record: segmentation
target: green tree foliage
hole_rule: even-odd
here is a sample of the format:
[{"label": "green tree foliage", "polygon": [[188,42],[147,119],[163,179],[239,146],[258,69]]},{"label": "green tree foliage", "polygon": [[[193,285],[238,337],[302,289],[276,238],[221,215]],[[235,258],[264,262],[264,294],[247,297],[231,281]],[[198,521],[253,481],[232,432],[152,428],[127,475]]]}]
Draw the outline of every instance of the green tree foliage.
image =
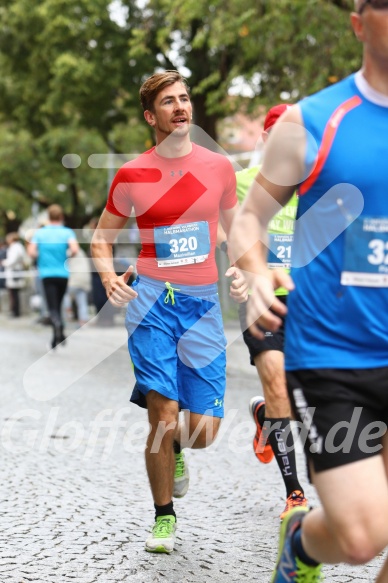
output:
[{"label": "green tree foliage", "polygon": [[[325,0],[194,0],[148,0],[146,12],[140,27],[132,31],[131,54],[135,57],[145,51],[157,54],[161,66],[168,68],[186,67],[190,73],[189,81],[192,87],[197,123],[215,138],[215,121],[229,112],[243,109],[254,110],[258,103],[272,104],[284,97],[295,100],[317,90],[355,70],[360,64],[360,52],[350,27],[349,15],[353,0],[333,1]],[[251,100],[230,100],[229,90],[232,86],[249,89]]]},{"label": "green tree foliage", "polygon": [[[129,60],[128,46],[131,27],[121,27],[111,18],[108,0],[40,0],[32,4],[24,0],[0,1],[0,65],[2,73],[0,80],[0,148],[6,155],[0,158],[0,206],[3,225],[6,221],[6,211],[17,209],[19,218],[24,217],[33,199],[43,207],[55,201],[64,205],[69,224],[76,227],[85,222],[91,212],[99,213],[106,199],[108,170],[91,168],[88,164],[90,154],[112,151],[143,151],[150,140],[151,133],[139,118],[138,91],[145,64]],[[64,168],[61,158],[69,152],[81,156],[81,165],[77,168]],[[134,9],[133,18],[141,18],[141,11]],[[123,130],[124,125],[128,128],[125,137]]]},{"label": "green tree foliage", "polygon": [[39,135],[53,127],[69,125],[78,125],[98,131],[108,143],[110,130],[118,122],[128,119],[128,104],[138,93],[139,70],[128,63],[128,38],[131,30],[121,28],[111,19],[107,0],[42,0],[32,3],[27,0],[1,1],[0,10],[2,24],[0,38],[0,60],[2,75],[0,82],[0,111],[7,120],[15,120],[34,135]]},{"label": "green tree foliage", "polygon": [[[143,120],[138,101],[138,89],[143,79],[158,69],[180,69],[188,78],[192,91],[196,122],[212,137],[216,139],[217,120],[237,110],[255,111],[260,103],[267,105],[283,99],[294,101],[344,76],[359,67],[361,52],[350,29],[349,18],[353,0],[114,0],[11,0],[0,0],[0,150],[3,155],[0,159],[0,209],[17,209],[21,216],[28,212],[33,192],[39,192],[40,204],[45,205],[55,200],[63,204],[74,227],[86,220],[89,212],[99,212],[106,198],[107,171],[89,168],[88,158],[93,152],[141,152],[152,143],[152,135]],[[80,155],[81,165],[69,170],[62,165],[62,157],[70,152]],[[249,98],[231,97],[231,88],[236,95],[250,91]]]},{"label": "green tree foliage", "polygon": [[0,113],[6,121],[15,120],[34,135],[39,135],[53,127],[75,124],[98,131],[108,144],[110,133],[117,123],[127,121],[138,101],[138,89],[143,77],[153,72],[158,65],[162,68],[186,68],[192,88],[198,121],[207,125],[209,117],[224,115],[230,107],[239,108],[239,102],[228,100],[228,90],[238,78],[251,85],[254,96],[263,102],[278,100],[285,91],[293,97],[300,97],[318,89],[354,70],[359,64],[359,51],[350,29],[349,16],[352,0],[184,0],[121,0],[122,24],[113,21],[110,0],[42,0],[32,3],[27,0],[0,0],[1,31],[0,36]]},{"label": "green tree foliage", "polygon": [[[54,202],[61,204],[64,208],[69,224],[75,227],[81,227],[91,215],[101,211],[101,202],[106,195],[106,170],[92,170],[87,164],[89,153],[99,151],[105,146],[101,138],[95,131],[61,127],[50,130],[38,138],[32,137],[28,131],[15,129],[4,124],[0,128],[0,172],[1,176],[0,189],[0,220],[4,230],[7,226],[9,214],[18,216],[20,220],[29,215],[33,204],[38,204],[41,210]],[[78,168],[66,168],[62,163],[62,158],[70,152],[76,152],[81,164]]]}]

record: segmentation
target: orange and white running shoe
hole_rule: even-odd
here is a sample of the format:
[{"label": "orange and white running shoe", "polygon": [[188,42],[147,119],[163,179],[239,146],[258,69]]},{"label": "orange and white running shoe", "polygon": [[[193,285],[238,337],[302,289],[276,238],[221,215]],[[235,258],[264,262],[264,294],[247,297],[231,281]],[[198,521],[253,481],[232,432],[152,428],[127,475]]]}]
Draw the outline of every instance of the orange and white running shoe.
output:
[{"label": "orange and white running shoe", "polygon": [[262,463],[267,464],[271,462],[274,456],[274,453],[268,439],[267,428],[261,425],[258,419],[258,412],[265,404],[264,398],[260,396],[255,396],[250,400],[249,407],[250,412],[256,425],[256,432],[253,441],[254,452],[258,460]]},{"label": "orange and white running shoe", "polygon": [[290,494],[286,500],[286,505],[284,511],[280,514],[280,519],[283,520],[288,513],[294,508],[299,507],[308,507],[308,501],[305,497],[302,491],[296,490]]}]

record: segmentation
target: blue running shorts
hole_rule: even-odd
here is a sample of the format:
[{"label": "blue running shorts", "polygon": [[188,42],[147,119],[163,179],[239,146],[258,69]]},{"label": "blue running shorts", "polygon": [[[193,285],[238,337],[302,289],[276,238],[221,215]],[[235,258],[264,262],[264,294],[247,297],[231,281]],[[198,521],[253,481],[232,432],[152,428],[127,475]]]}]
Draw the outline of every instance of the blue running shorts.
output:
[{"label": "blue running shorts", "polygon": [[199,414],[220,417],[224,416],[224,399],[226,379],[226,342],[216,284],[201,286],[188,286],[166,283],[139,275],[132,285],[139,295],[127,305],[126,326],[128,333],[128,348],[134,367],[136,382],[130,401],[146,408],[145,396],[151,389],[178,403],[180,408]]}]

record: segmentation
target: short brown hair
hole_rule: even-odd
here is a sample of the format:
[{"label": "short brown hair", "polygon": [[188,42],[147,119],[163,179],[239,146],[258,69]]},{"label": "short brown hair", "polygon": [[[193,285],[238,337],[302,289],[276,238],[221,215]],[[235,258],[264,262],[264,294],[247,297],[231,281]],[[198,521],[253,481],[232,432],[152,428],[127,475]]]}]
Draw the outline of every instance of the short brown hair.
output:
[{"label": "short brown hair", "polygon": [[155,73],[144,82],[141,87],[139,93],[142,106],[144,111],[148,110],[153,111],[154,103],[157,96],[162,89],[177,82],[183,83],[189,95],[190,90],[186,80],[177,70],[167,70],[162,73]]},{"label": "short brown hair", "polygon": [[6,236],[6,242],[9,246],[12,243],[20,240],[20,237],[18,233],[16,232],[9,232]]},{"label": "short brown hair", "polygon": [[50,221],[62,221],[64,217],[64,215],[63,210],[61,206],[57,204],[53,204],[48,207],[47,212],[48,210],[48,216]]}]

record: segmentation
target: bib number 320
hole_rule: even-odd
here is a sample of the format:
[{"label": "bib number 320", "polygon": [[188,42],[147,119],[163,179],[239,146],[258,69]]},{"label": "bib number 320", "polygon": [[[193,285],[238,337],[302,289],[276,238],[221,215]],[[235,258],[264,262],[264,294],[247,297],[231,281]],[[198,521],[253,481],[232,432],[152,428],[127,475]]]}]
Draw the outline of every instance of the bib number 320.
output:
[{"label": "bib number 320", "polygon": [[206,221],[197,221],[199,222],[186,223],[154,228],[154,236],[156,256],[158,267],[166,267],[181,266],[196,263],[202,263],[208,258],[210,250],[210,239],[209,226]]},{"label": "bib number 320", "polygon": [[187,238],[186,237],[182,237],[178,239],[170,239],[169,243],[170,245],[170,253],[176,253],[188,251],[195,251],[198,246],[198,242],[196,238],[192,236]]}]

